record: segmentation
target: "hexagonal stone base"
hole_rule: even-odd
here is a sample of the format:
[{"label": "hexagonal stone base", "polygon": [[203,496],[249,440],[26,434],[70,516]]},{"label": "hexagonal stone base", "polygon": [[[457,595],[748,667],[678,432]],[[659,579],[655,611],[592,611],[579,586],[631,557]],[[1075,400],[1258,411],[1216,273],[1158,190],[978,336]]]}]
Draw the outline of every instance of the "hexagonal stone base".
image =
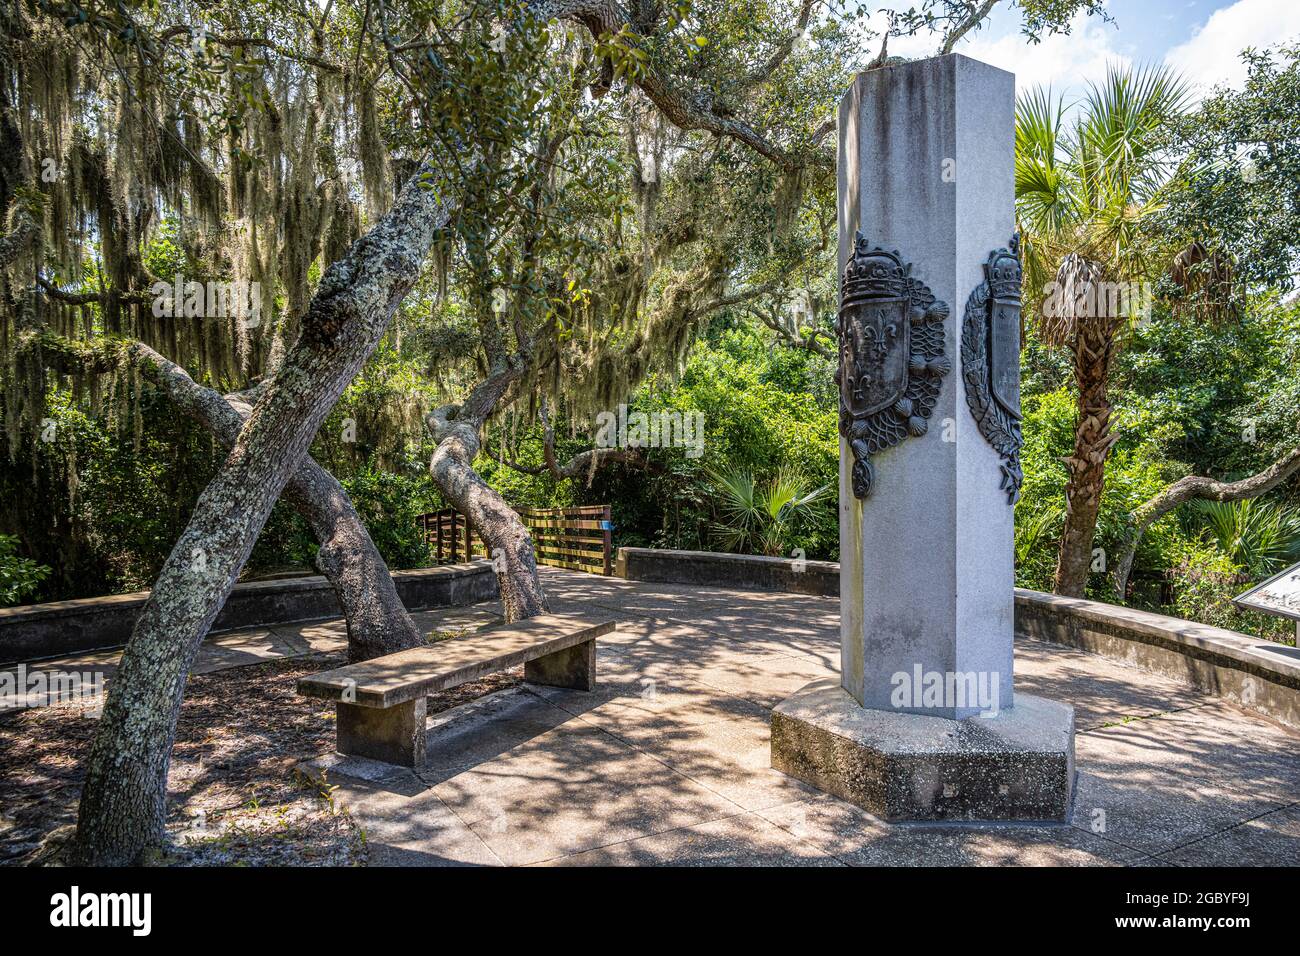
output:
[{"label": "hexagonal stone base", "polygon": [[833,678],[812,682],[777,706],[771,716],[771,766],[890,821],[1065,821],[1070,811],[1075,772],[1073,707],[1017,692],[1014,707],[991,718],[975,717],[960,720],[865,709]]}]

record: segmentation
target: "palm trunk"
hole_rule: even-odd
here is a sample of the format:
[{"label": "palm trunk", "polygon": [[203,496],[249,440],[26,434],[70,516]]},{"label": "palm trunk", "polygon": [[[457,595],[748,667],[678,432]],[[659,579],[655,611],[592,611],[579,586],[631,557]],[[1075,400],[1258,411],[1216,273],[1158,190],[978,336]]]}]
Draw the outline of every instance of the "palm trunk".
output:
[{"label": "palm trunk", "polygon": [[449,216],[435,191],[421,188],[420,171],[403,189],[390,211],[326,272],[303,320],[301,336],[259,399],[230,456],[200,498],[189,523],[166,562],[133,631],[107,699],[89,757],[72,856],[78,863],[127,865],[164,837],[167,771],[186,680],[198,648],[229,593],[277,499],[302,462],[322,421],[377,345],[398,306],[416,280],[431,244]]},{"label": "palm trunk", "polygon": [[1109,376],[1116,349],[1115,325],[1109,321],[1080,321],[1073,343],[1073,362],[1078,394],[1078,417],[1073,455],[1065,460],[1070,473],[1066,488],[1067,507],[1055,578],[1055,592],[1064,596],[1083,597],[1093,561],[1093,544],[1104,485],[1106,457],[1116,438],[1110,431],[1111,404],[1108,395]]}]

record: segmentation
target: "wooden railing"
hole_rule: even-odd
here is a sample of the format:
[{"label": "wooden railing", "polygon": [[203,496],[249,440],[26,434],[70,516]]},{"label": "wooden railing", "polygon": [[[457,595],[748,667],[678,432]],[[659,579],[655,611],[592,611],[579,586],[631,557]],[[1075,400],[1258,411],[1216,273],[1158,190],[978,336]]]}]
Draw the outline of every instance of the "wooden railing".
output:
[{"label": "wooden railing", "polygon": [[[520,509],[518,513],[532,535],[536,557],[540,564],[607,575],[613,574],[612,522],[610,506],[606,504],[556,508]],[[424,537],[439,563],[467,561],[477,557],[491,557],[488,548],[466,517],[451,507],[438,512],[424,514],[419,517]]]},{"label": "wooden railing", "polygon": [[421,514],[419,518],[424,539],[435,555],[437,563],[456,563],[472,560],[475,556],[490,557],[486,543],[474,531],[472,525],[466,517],[452,507],[437,512]]},{"label": "wooden railing", "polygon": [[520,513],[532,536],[538,562],[546,565],[607,575],[613,574],[612,531],[611,510],[608,504],[562,508],[524,509]]}]

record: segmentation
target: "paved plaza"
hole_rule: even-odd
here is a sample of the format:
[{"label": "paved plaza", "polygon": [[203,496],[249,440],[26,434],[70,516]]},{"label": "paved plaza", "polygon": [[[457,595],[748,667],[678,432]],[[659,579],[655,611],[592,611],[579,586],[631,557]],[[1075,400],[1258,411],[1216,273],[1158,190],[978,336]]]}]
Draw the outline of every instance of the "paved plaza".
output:
[{"label": "paved plaza", "polygon": [[[742,865],[1291,865],[1300,859],[1300,735],[1164,678],[1072,649],[1030,641],[1016,644],[1016,689],[1071,704],[1076,711],[1078,783],[1070,825],[892,826],[769,768],[770,709],[810,681],[835,674],[839,665],[839,608],[837,598],[643,583],[543,568],[543,579],[554,610],[603,610],[620,617],[620,630],[598,641],[598,689],[593,693],[518,685],[430,718],[427,764],[415,772],[332,755],[317,760],[368,837],[371,863],[408,865],[643,864]],[[336,620],[217,635],[206,644],[196,670],[206,671],[345,646],[344,624]],[[415,614],[421,627],[458,633],[501,620],[499,604],[487,604]],[[78,657],[74,663],[111,669],[115,653]]]}]

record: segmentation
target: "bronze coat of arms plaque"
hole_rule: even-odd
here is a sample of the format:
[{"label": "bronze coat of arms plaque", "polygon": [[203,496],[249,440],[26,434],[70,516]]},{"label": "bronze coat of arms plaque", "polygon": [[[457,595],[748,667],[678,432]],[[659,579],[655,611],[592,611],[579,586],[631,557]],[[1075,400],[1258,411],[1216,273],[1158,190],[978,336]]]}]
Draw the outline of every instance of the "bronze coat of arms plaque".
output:
[{"label": "bronze coat of arms plaque", "polygon": [[944,322],[950,313],[947,304],[937,300],[925,284],[913,276],[911,263],[904,263],[899,253],[871,246],[862,232],[857,232],[854,249],[842,276],[841,305],[837,322],[840,363],[835,378],[840,390],[840,431],[853,453],[852,487],[856,497],[868,498],[875,478],[870,456],[907,438],[924,434],[938,397],[942,377],[951,370],[951,362],[944,353]]},{"label": "bronze coat of arms plaque", "polygon": [[1001,457],[1001,488],[1007,492],[1009,505],[1017,501],[1023,479],[1020,456],[1022,442],[1020,398],[1021,284],[1022,274],[1018,237],[1013,236],[1008,247],[992,251],[984,265],[984,280],[971,294],[967,302],[962,327],[961,352],[967,402],[981,433]]}]

